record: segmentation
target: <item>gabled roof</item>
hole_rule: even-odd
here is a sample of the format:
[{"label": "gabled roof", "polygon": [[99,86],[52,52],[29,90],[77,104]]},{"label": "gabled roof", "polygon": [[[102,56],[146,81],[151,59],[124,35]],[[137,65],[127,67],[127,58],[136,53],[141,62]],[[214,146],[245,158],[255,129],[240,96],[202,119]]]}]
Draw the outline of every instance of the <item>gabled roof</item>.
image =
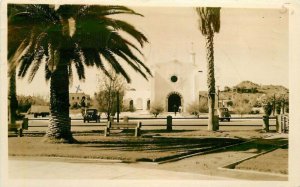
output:
[{"label": "gabled roof", "polygon": [[186,66],[197,67],[197,64],[194,64],[188,61],[185,61],[183,62],[176,59],[173,60],[164,62],[158,62],[157,64],[156,62],[154,66],[159,67],[163,66],[167,66],[174,65],[188,67]]}]

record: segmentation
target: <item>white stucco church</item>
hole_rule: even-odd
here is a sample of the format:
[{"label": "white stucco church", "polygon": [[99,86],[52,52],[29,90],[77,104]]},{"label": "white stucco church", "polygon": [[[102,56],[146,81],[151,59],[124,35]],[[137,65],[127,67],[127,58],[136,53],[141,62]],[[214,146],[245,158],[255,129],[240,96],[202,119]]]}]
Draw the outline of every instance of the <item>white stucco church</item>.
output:
[{"label": "white stucco church", "polygon": [[150,88],[145,88],[145,90],[130,90],[125,94],[124,102],[129,102],[128,104],[135,107],[136,110],[146,111],[150,109],[151,104],[158,102],[164,106],[165,112],[174,112],[175,108],[178,112],[179,106],[184,113],[185,112],[189,104],[199,100],[199,96],[200,78],[199,68],[195,62],[195,54],[191,52],[191,60],[185,61],[174,60],[166,62],[157,63],[150,68],[153,74],[153,78],[150,79]]}]

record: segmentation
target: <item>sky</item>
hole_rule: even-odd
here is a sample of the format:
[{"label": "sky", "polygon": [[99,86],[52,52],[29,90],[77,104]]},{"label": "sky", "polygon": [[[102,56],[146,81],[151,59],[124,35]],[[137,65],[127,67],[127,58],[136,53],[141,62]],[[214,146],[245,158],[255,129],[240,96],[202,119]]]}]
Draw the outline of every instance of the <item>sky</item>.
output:
[{"label": "sky", "polygon": [[[278,9],[263,9],[221,8],[221,27],[220,32],[215,34],[214,40],[215,62],[215,71],[216,85],[222,89],[225,86],[233,86],[243,81],[248,80],[260,84],[265,84],[282,85],[289,88],[288,71],[288,13],[285,13]],[[142,59],[150,68],[157,63],[168,62],[176,59],[185,63],[191,63],[191,58],[190,54],[192,50],[196,53],[196,62],[202,70],[200,83],[201,90],[207,90],[206,79],[206,61],[205,40],[198,28],[198,18],[194,8],[184,7],[130,7],[135,11],[144,15],[144,17],[123,15],[115,18],[125,20],[133,25],[147,36],[149,43],[142,49],[144,56]],[[49,83],[45,84],[43,67],[41,67],[33,82],[29,84],[26,78],[17,80],[17,93],[25,95],[40,95],[44,96],[49,95]],[[76,86],[80,85],[81,90],[91,95],[97,91],[97,76],[102,75],[101,71],[94,68],[86,68],[86,79],[83,83],[74,76],[73,83],[70,87],[70,92],[76,92]],[[138,90],[149,90],[151,83],[130,69],[126,68],[130,74],[133,81],[130,86]]]}]

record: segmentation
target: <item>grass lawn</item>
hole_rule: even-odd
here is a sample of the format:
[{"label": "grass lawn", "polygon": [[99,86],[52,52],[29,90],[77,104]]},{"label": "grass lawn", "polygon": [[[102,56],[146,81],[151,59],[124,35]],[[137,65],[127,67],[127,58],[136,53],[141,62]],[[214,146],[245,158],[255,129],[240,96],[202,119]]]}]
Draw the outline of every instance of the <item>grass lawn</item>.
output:
[{"label": "grass lawn", "polygon": [[80,142],[77,144],[52,144],[43,142],[43,137],[35,137],[9,138],[9,156],[35,156],[58,157],[87,158],[114,159],[126,161],[160,161],[184,155],[195,153],[242,142],[240,139],[222,138],[175,138],[155,137],[137,138],[125,136],[106,137],[98,136],[74,136]]},{"label": "grass lawn", "polygon": [[176,162],[160,165],[159,168],[177,171],[183,171],[207,174],[212,175],[213,172],[217,175],[231,176],[231,173],[221,172],[218,168],[227,164],[234,163],[241,159],[256,155],[270,150],[274,148],[278,148],[276,150],[242,162],[235,166],[236,169],[260,171],[284,174],[288,174],[288,147],[282,147],[282,145],[287,144],[288,140],[287,136],[270,138],[266,138],[277,134],[273,132],[269,133],[263,133],[258,130],[237,130],[210,132],[205,130],[174,130],[170,132],[163,130],[143,130],[143,137],[135,138],[132,131],[126,131],[115,133],[108,137],[104,137],[102,131],[78,132],[72,133],[79,143],[75,144],[59,144],[47,143],[43,141],[42,134],[36,135],[29,134],[24,137],[8,137],[8,148],[9,156],[48,157],[81,158],[120,160],[126,162],[144,161],[151,162],[157,162],[166,160],[195,153],[199,153],[226,146],[253,140],[243,144],[237,145],[200,156],[182,160],[181,162]]},{"label": "grass lawn", "polygon": [[285,147],[277,149],[273,151],[259,156],[245,161],[235,166],[236,169],[251,170],[266,172],[270,172],[282,174],[288,174],[288,146],[285,146]]},{"label": "grass lawn", "polygon": [[227,131],[211,132],[207,131],[175,130],[171,132],[164,130],[149,130],[147,131],[143,131],[143,136],[138,138],[133,137],[131,132],[124,132],[105,137],[98,133],[94,133],[90,134],[86,133],[74,133],[74,137],[80,142],[76,144],[53,144],[44,142],[42,137],[10,137],[8,151],[10,156],[34,156],[57,157],[86,158],[109,159],[115,159],[125,161],[160,161],[190,154],[202,152],[222,147],[239,143],[252,138],[261,138],[267,136],[268,134],[257,131],[249,131],[245,132],[239,131]]},{"label": "grass lawn", "polygon": [[[166,160],[195,153],[200,153],[229,145],[233,145],[226,149],[222,149],[199,156],[189,157],[178,162],[174,162],[158,165],[147,165],[147,167],[151,167],[176,171],[188,172],[233,177],[237,177],[235,173],[219,170],[218,168],[238,161],[245,158],[268,151],[274,148],[278,148],[276,150],[242,162],[235,166],[236,169],[260,171],[284,174],[288,174],[288,147],[281,146],[288,143],[288,136],[283,136],[273,132],[267,133],[263,133],[258,130],[237,130],[210,132],[205,130],[174,130],[170,132],[163,130],[143,130],[143,136],[138,138],[133,137],[134,131],[125,131],[116,133],[108,137],[104,137],[102,131],[79,132],[73,132],[74,138],[80,143],[72,144],[56,144],[44,142],[43,134],[27,134],[23,137],[8,137],[8,152],[10,157],[17,156],[24,156],[33,158],[38,157],[86,158],[99,159],[120,160],[126,162],[144,161],[151,162],[157,162]],[[248,173],[237,175],[247,179]],[[236,145],[238,142],[243,144]],[[137,165],[144,167],[146,165]],[[271,138],[267,137],[274,136]]]}]

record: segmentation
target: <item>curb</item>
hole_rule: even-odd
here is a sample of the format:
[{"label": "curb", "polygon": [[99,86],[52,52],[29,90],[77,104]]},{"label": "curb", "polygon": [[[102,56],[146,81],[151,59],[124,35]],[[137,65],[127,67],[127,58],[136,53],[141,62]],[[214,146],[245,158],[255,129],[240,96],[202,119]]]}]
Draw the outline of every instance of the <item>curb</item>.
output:
[{"label": "curb", "polygon": [[246,173],[257,174],[264,175],[275,176],[282,177],[286,177],[287,179],[288,175],[289,174],[282,174],[276,173],[266,172],[251,170],[235,169],[231,169],[219,167],[218,169],[221,170],[233,172],[234,172],[240,173],[238,172]]},{"label": "curb", "polygon": [[254,155],[251,156],[229,164],[222,166],[217,169],[230,171],[237,172],[253,173],[256,174],[264,174],[277,176],[284,177],[288,177],[288,174],[271,173],[267,172],[251,170],[239,169],[235,169],[235,166],[247,160],[249,160],[273,151],[285,146],[289,144],[288,143],[284,144],[279,146],[280,147],[270,149],[270,150]]},{"label": "curb", "polygon": [[31,160],[40,161],[44,160],[51,161],[59,161],[74,162],[78,161],[79,164],[79,162],[86,163],[90,162],[93,163],[136,163],[133,161],[134,162],[129,161],[115,160],[107,159],[89,158],[81,158],[71,157],[73,158],[67,157],[56,157],[38,156],[33,156],[35,157],[29,156],[8,156],[8,159],[21,160]]}]

